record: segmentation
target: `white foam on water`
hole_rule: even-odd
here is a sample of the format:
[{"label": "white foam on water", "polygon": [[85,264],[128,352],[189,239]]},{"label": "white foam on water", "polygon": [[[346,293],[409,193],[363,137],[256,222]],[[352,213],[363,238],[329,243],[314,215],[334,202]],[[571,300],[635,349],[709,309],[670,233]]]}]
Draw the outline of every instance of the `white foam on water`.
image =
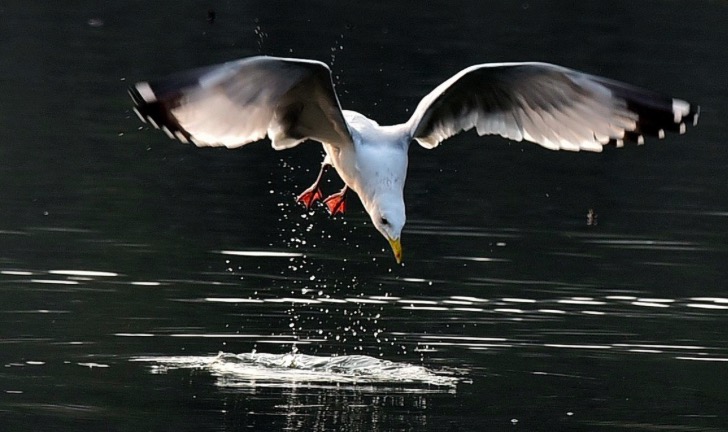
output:
[{"label": "white foam on water", "polygon": [[307,384],[416,384],[454,388],[462,379],[447,371],[435,371],[421,366],[384,360],[362,355],[326,356],[318,356],[295,353],[282,354],[250,353],[237,354],[221,352],[214,356],[141,357],[132,359],[133,361],[154,363],[154,372],[164,372],[171,369],[203,369],[221,378],[217,384],[224,386],[269,386],[273,384],[295,384],[300,386]]}]

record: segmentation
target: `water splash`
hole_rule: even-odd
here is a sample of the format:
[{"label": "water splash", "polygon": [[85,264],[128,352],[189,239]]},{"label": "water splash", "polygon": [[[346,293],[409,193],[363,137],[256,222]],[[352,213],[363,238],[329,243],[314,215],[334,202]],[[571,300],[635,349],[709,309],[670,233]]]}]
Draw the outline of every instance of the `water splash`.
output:
[{"label": "water splash", "polygon": [[[333,71],[336,61],[336,56],[337,52],[344,49],[343,42],[344,37],[344,33],[341,33],[337,39],[334,42],[330,49],[331,51],[330,62],[329,66]],[[338,76],[335,77],[338,81],[340,77],[337,75]]]},{"label": "water splash", "polygon": [[264,52],[264,42],[268,37],[268,33],[264,31],[260,23],[260,19],[255,17],[254,21],[255,25],[254,31],[257,40],[258,50],[260,53]]},{"label": "water splash", "polygon": [[238,354],[221,352],[214,356],[139,357],[131,361],[154,363],[153,373],[164,373],[173,369],[199,369],[206,370],[219,378],[218,386],[251,387],[295,384],[302,386],[325,383],[330,384],[399,384],[411,384],[453,388],[463,379],[448,370],[436,371],[420,366],[383,360],[363,355],[330,356],[318,356],[302,354],[294,352],[285,354],[249,353]]}]

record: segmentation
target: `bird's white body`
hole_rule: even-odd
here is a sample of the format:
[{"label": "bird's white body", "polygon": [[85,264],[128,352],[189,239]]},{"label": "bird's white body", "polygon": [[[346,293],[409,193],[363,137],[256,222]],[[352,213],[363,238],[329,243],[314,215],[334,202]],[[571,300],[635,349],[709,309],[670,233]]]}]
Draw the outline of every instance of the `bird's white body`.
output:
[{"label": "bird's white body", "polygon": [[344,110],[343,113],[353,141],[353,145],[335,145],[323,143],[330,162],[347,186],[356,192],[365,208],[378,226],[384,218],[392,228],[384,227],[394,239],[400,237],[394,228],[403,226],[406,218],[404,205],[403,192],[408,162],[407,150],[411,139],[404,125],[380,126],[376,122],[357,112]]},{"label": "bird's white body", "polygon": [[[381,126],[360,113],[341,109],[331,79],[331,72],[325,64],[317,61],[258,56],[186,72],[155,82],[140,82],[130,89],[139,117],[166,132],[169,137],[201,146],[222,146],[233,148],[268,137],[275,149],[283,150],[310,139],[322,142],[327,155],[323,165],[332,165],[348,187],[357,193],[377,230],[390,242],[399,262],[401,258],[400,235],[406,219],[403,192],[407,170],[409,145],[414,139],[425,148],[434,148],[447,138],[460,132],[475,129],[479,135],[495,134],[517,141],[531,141],[551,150],[600,151],[609,143],[621,148],[627,140],[643,145],[645,134],[665,138],[665,131],[685,133],[687,120],[697,123],[699,109],[686,102],[616,81],[545,63],[494,63],[471,66],[454,75],[424,97],[406,123],[390,126]],[[320,199],[319,180],[304,193],[311,193],[307,201]],[[336,203],[343,201],[343,192],[329,197],[327,201],[336,195]]]}]

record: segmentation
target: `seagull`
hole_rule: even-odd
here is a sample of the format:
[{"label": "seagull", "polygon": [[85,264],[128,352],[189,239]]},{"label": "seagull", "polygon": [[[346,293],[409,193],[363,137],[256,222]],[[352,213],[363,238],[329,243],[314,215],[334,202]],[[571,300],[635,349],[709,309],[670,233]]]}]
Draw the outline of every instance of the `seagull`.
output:
[{"label": "seagull", "polygon": [[[201,146],[236,148],[268,137],[275,150],[289,149],[309,139],[323,144],[325,155],[316,181],[296,198],[308,208],[321,200],[333,215],[345,212],[348,190],[358,195],[374,226],[388,240],[398,264],[402,261],[401,235],[406,219],[403,191],[407,172],[409,144],[413,141],[430,150],[451,136],[474,128],[479,135],[498,135],[514,141],[528,141],[552,150],[601,152],[606,145],[622,147],[625,142],[644,143],[645,136],[664,138],[667,132],[685,133],[688,123],[696,126],[700,108],[684,101],[617,81],[552,64],[535,62],[489,63],[467,67],[438,86],[423,98],[405,123],[382,126],[360,113],[342,109],[335,91],[330,68],[323,62],[305,59],[255,56],[174,74],[162,79],[138,83],[128,89],[135,105],[134,110],[141,120],[165,132],[171,138]],[[325,171],[332,165],[345,184],[342,190],[324,198],[319,185]]]}]

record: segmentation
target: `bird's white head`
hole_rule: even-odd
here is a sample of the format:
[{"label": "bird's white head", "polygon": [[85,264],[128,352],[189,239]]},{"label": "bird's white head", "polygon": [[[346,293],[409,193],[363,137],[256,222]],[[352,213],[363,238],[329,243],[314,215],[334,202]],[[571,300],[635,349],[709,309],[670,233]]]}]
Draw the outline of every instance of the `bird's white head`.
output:
[{"label": "bird's white head", "polygon": [[370,206],[367,206],[367,210],[375,227],[388,241],[393,251],[396,260],[398,264],[402,262],[402,256],[401,235],[406,219],[404,202],[401,193],[391,193],[376,196],[376,199],[372,200]]},{"label": "bird's white head", "polygon": [[362,178],[366,179],[362,188],[358,191],[363,204],[375,227],[388,241],[394,253],[397,263],[401,263],[402,259],[401,234],[406,221],[406,215],[403,194],[407,165],[407,157],[406,150],[398,150],[402,147],[383,145],[379,146],[372,146],[361,153],[358,162],[358,168],[363,173]]}]

